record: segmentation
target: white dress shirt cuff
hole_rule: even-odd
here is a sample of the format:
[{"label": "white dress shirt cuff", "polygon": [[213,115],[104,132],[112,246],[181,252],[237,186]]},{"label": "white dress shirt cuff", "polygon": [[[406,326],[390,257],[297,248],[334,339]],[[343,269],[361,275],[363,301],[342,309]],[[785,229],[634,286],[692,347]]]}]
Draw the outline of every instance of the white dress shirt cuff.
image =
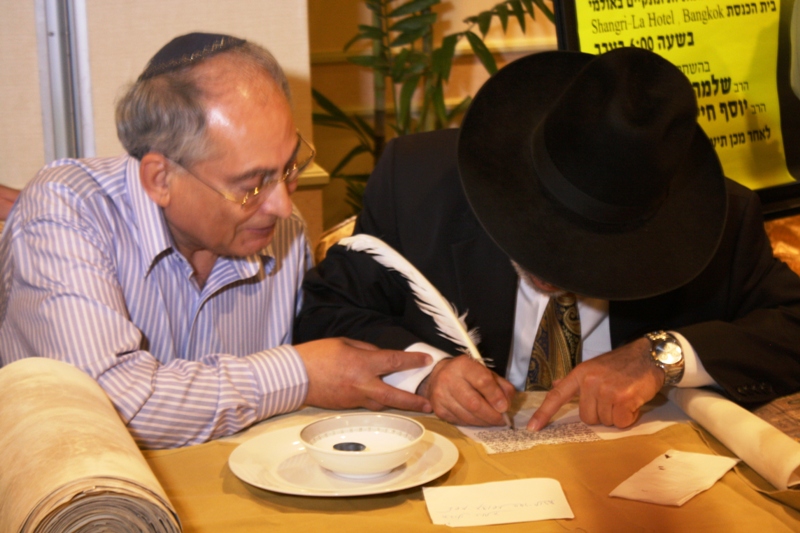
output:
[{"label": "white dress shirt cuff", "polygon": [[383,377],[383,381],[388,384],[395,387],[408,392],[415,393],[420,384],[431,372],[433,368],[439,361],[452,356],[443,351],[425,343],[420,342],[411,345],[404,350],[407,352],[422,352],[431,355],[433,362],[427,366],[398,372],[387,375]]},{"label": "white dress shirt cuff", "polygon": [[677,386],[681,388],[694,388],[706,386],[719,386],[716,382],[705,369],[695,351],[687,339],[680,334],[674,331],[668,332],[673,335],[680,343],[684,356],[685,367],[683,376]]}]

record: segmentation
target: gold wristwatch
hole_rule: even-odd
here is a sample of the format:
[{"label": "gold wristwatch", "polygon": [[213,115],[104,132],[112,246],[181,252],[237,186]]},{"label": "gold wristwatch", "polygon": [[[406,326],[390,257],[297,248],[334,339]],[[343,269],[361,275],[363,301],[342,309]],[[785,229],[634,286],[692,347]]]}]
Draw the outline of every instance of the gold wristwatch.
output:
[{"label": "gold wristwatch", "polygon": [[665,374],[665,380],[664,385],[674,385],[680,382],[683,376],[685,366],[684,355],[679,341],[671,334],[662,330],[648,333],[644,336],[651,341],[651,356],[654,364],[663,370]]}]

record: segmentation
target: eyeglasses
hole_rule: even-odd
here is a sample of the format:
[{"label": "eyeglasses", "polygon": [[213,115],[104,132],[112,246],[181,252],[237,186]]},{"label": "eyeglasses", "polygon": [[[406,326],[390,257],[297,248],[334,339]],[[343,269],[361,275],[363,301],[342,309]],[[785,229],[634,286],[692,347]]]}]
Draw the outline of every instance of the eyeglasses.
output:
[{"label": "eyeglasses", "polygon": [[274,190],[277,185],[282,182],[288,186],[295,182],[303,171],[313,162],[316,152],[314,148],[297,132],[298,142],[290,164],[286,168],[282,175],[276,176],[275,172],[266,171],[259,179],[259,185],[253,188],[249,188],[236,192],[221,189],[208,183],[177,162],[169,159],[182,168],[188,174],[204,185],[220,195],[227,200],[240,205],[243,209],[255,207]]}]

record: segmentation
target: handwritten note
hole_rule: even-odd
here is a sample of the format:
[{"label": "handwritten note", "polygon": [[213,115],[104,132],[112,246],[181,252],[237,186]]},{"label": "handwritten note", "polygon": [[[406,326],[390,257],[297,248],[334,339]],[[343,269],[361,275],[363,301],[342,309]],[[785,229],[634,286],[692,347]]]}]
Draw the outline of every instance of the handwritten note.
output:
[{"label": "handwritten note", "polygon": [[474,526],[524,522],[555,519],[573,519],[574,515],[567,501],[560,483],[556,479],[540,478],[505,481],[471,485],[444,487],[423,487],[423,492],[429,513],[434,524],[455,527]]}]

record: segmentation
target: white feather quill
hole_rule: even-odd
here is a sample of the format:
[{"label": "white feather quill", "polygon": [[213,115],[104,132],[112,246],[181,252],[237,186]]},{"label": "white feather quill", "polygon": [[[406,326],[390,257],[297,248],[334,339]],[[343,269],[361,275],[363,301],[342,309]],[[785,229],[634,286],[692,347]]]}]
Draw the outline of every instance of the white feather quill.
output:
[{"label": "white feather quill", "polygon": [[[389,245],[376,237],[365,234],[358,234],[341,239],[338,243],[350,250],[368,253],[380,264],[399,273],[407,280],[421,310],[432,317],[441,336],[451,341],[482,365],[488,366],[475,345],[480,342],[477,328],[468,331],[465,320],[467,313],[459,315],[455,306],[444,298],[441,294],[420,271]],[[506,411],[503,415],[507,428],[515,429],[512,418]]]},{"label": "white feather quill", "polygon": [[467,353],[471,358],[486,366],[485,362],[476,345],[480,342],[477,328],[468,331],[465,320],[467,313],[459,315],[457,310],[451,302],[447,301],[428,279],[406,259],[389,245],[376,237],[364,233],[340,239],[337,243],[345,246],[350,250],[368,253],[380,264],[399,273],[408,281],[417,303],[421,310],[433,318],[437,329],[441,336],[452,342]]}]

